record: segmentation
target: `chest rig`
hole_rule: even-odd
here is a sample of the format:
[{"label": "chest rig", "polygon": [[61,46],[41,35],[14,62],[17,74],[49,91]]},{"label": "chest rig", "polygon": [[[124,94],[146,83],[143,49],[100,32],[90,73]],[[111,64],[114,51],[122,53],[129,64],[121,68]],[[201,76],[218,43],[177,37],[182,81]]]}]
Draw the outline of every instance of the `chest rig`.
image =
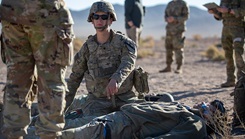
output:
[{"label": "chest rig", "polygon": [[[125,54],[124,49],[128,49],[130,52],[130,48],[125,44],[127,44],[127,40],[124,35],[122,35],[119,33],[112,32],[111,38],[106,43],[102,44],[98,44],[96,40],[96,36],[92,36],[86,41],[89,52],[87,62],[88,70],[84,75],[86,83],[86,87],[89,93],[90,93],[97,97],[106,97],[106,87],[110,81],[110,77],[115,73],[116,73],[119,67],[123,63],[122,58],[124,56],[128,54],[127,51]],[[126,80],[121,85],[117,94],[127,93],[128,92],[132,89],[133,83],[133,74],[130,74]]]},{"label": "chest rig", "polygon": [[[87,65],[88,65],[89,73],[94,79],[99,78],[107,78],[109,77],[116,71],[120,64],[121,60],[122,51],[121,51],[123,44],[120,42],[120,39],[118,35],[114,35],[112,39],[109,41],[103,44],[98,44],[95,40],[95,36],[90,37],[87,43],[89,51],[89,57]],[[122,45],[118,45],[118,43],[121,44],[122,44]]]}]

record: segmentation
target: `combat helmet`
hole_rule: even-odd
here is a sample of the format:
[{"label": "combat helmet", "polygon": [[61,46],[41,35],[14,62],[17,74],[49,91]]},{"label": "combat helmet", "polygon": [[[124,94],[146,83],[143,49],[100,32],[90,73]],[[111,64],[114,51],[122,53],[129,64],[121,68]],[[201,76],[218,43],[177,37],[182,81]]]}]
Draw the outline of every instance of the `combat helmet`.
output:
[{"label": "combat helmet", "polygon": [[98,12],[102,11],[100,12],[105,12],[110,14],[112,19],[114,20],[112,21],[116,21],[117,19],[116,14],[114,8],[112,4],[106,1],[102,0],[101,1],[95,2],[93,3],[90,9],[90,12],[87,20],[88,22],[92,22],[91,17],[94,13]]},{"label": "combat helmet", "polygon": [[146,95],[145,98],[146,101],[153,101],[168,102],[174,102],[175,101],[172,95],[168,93],[160,93],[158,94],[154,94]]}]

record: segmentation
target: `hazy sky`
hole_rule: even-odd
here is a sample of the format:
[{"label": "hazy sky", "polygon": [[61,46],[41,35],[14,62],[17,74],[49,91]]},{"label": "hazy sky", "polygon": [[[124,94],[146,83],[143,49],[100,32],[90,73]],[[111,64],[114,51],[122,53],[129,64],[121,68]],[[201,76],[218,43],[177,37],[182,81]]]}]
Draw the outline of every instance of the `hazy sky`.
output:
[{"label": "hazy sky", "polygon": [[[73,10],[79,10],[87,8],[91,6],[93,2],[99,1],[97,0],[65,0],[67,4],[68,7]],[[209,2],[214,2],[218,4],[220,3],[220,0],[184,0],[191,6],[195,6],[202,9],[205,9],[202,5]],[[143,4],[146,6],[153,6],[159,4],[166,4],[170,1],[172,0],[143,0]],[[119,4],[123,5],[124,4],[124,0],[106,0],[114,4]]]}]

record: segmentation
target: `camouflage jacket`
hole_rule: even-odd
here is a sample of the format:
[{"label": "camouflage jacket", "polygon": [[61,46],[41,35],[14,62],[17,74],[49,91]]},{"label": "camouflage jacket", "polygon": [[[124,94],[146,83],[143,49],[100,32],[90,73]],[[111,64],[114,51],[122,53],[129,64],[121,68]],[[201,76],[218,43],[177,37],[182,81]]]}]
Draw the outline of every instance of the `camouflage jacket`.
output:
[{"label": "camouflage jacket", "polygon": [[126,93],[127,91],[131,90],[133,85],[132,81],[133,75],[129,76],[133,70],[135,66],[136,57],[137,55],[137,51],[136,44],[132,41],[128,39],[123,35],[115,32],[111,30],[111,35],[110,40],[103,44],[98,44],[96,40],[96,35],[90,36],[83,46],[80,51],[76,54],[74,64],[72,68],[72,72],[68,81],[69,94],[75,94],[84,77],[85,79],[88,93],[95,95],[97,97],[106,97],[105,89],[110,79],[115,79],[120,87],[118,94]]},{"label": "camouflage jacket", "polygon": [[70,26],[73,24],[73,20],[71,15],[70,12],[65,5],[65,4],[64,0],[51,0],[47,1],[39,0],[32,1],[34,0],[2,0],[0,7],[0,16],[2,20],[5,20],[12,23],[15,23],[27,25],[36,25],[51,26],[56,25],[54,26],[65,27]]},{"label": "camouflage jacket", "polygon": [[168,17],[173,16],[175,18],[176,22],[172,23],[168,23],[166,27],[166,30],[172,32],[182,32],[186,30],[186,21],[189,17],[189,7],[185,1],[181,0],[174,0],[170,2],[169,2],[165,10],[165,20]]},{"label": "camouflage jacket", "polygon": [[216,13],[220,16],[219,17],[215,19],[219,20],[223,20],[223,24],[226,25],[231,26],[229,25],[234,26],[234,25],[237,26],[243,26],[242,20],[243,20],[245,13],[245,0],[221,0],[220,6],[223,7],[224,7],[234,10],[235,14],[236,15],[234,15],[230,13],[218,13],[220,12]]}]

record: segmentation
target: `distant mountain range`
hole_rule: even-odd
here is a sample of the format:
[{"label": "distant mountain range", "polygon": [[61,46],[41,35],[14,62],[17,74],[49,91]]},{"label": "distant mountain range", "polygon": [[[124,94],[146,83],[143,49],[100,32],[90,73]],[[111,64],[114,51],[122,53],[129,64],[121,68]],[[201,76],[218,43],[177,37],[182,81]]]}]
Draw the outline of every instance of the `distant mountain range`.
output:
[{"label": "distant mountain range", "polygon": [[[199,35],[203,37],[206,37],[221,36],[222,22],[220,21],[216,21],[211,14],[210,15],[207,11],[191,6],[190,7],[190,17],[187,22],[187,30],[185,34],[189,38],[193,37],[193,35]],[[146,15],[144,19],[144,26],[142,34],[142,37],[152,36],[156,39],[160,39],[161,37],[165,36],[165,28],[166,24],[164,21],[164,11],[166,7],[166,5],[162,4],[164,5],[158,5],[150,7],[146,7]],[[87,9],[79,11],[71,11],[75,23],[74,28],[77,37],[86,37],[90,35],[95,33],[94,29],[92,24],[87,22],[87,17],[89,13],[89,8],[87,8]],[[124,6],[122,5],[116,4],[114,6],[118,19],[117,21],[112,23],[112,29],[121,31],[121,32],[125,33],[124,20]]]}]

